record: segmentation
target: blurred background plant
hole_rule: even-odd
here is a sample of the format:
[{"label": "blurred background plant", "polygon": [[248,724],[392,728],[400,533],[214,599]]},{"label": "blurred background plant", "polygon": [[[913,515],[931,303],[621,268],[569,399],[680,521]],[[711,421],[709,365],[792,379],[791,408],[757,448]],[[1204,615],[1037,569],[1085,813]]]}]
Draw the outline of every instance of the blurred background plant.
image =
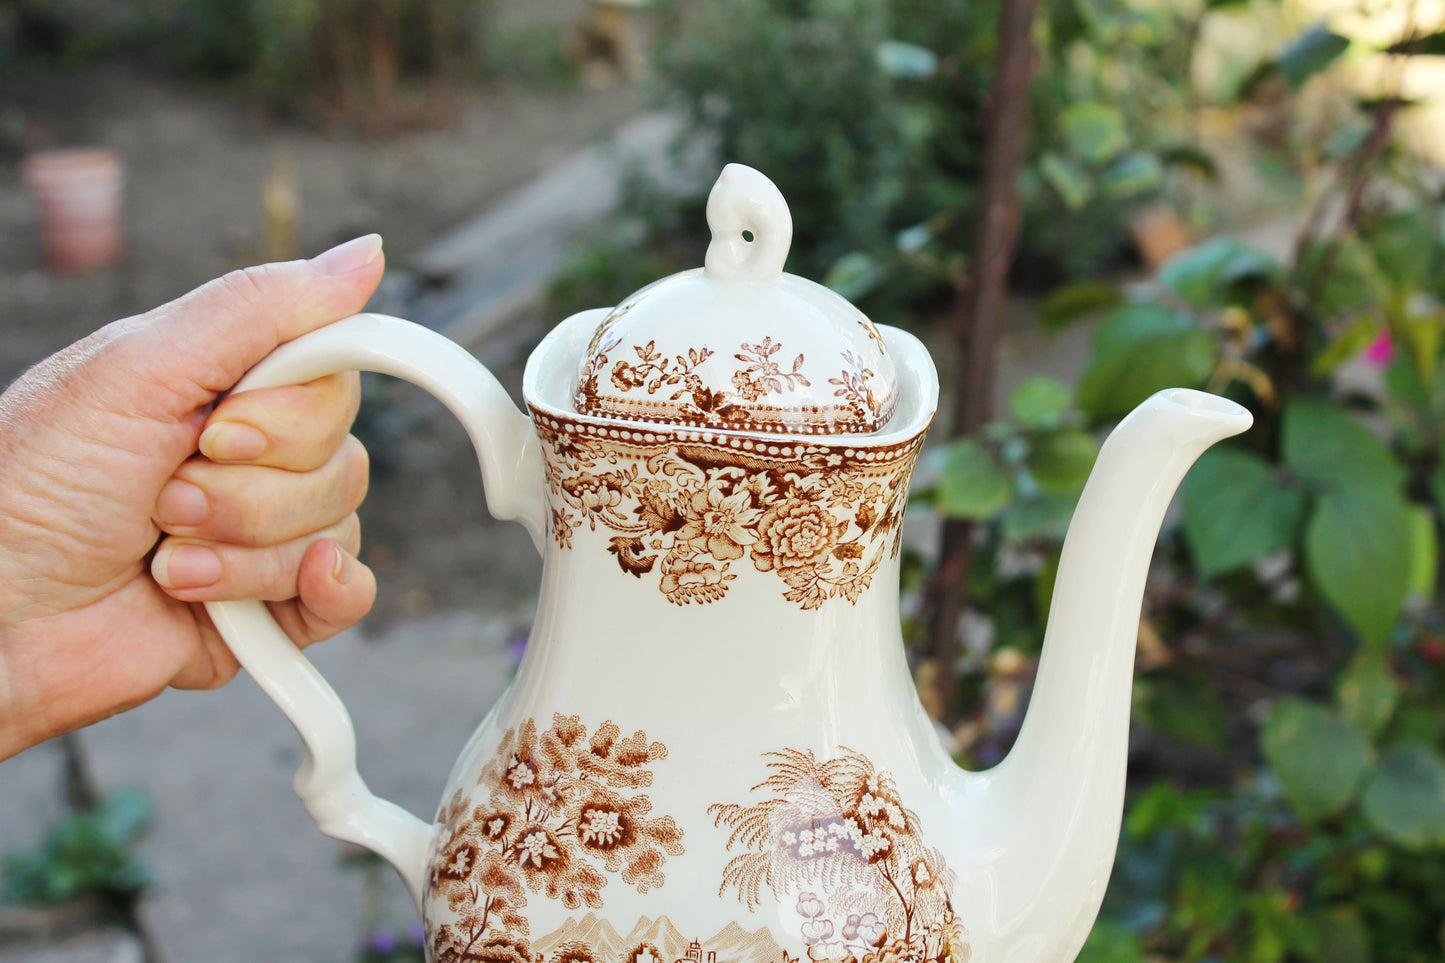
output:
[{"label": "blurred background plant", "polygon": [[85,899],[95,900],[124,919],[131,901],[150,883],[150,873],[134,852],[136,845],[150,818],[150,801],[144,794],[135,791],[116,792],[71,812],[53,825],[41,844],[36,849],[5,854],[0,864],[3,869],[3,901],[23,905],[54,905]]},{"label": "blurred background plant", "polygon": [[[1084,961],[1427,961],[1445,954],[1445,705],[1445,617],[1437,558],[1444,494],[1445,180],[1400,128],[1421,107],[1404,81],[1415,66],[1445,54],[1445,35],[1422,8],[1344,9],[1319,22],[1302,3],[1093,0],[1041,3],[1026,29],[995,22],[996,5],[799,1],[671,7],[657,64],[659,87],[723,156],[770,172],[794,209],[793,272],[823,278],[881,322],[909,325],[931,339],[946,369],[998,362],[996,341],[969,341],[979,323],[976,225],[984,214],[986,165],[1003,123],[1024,124],[1027,149],[1016,175],[1018,234],[1011,278],[1015,309],[1047,334],[1090,324],[1089,355],[1075,385],[1035,376],[1013,388],[1000,414],[986,401],[945,401],[935,433],[956,436],[930,451],[914,492],[915,508],[947,521],[963,561],[924,546],[906,569],[915,606],[908,620],[921,696],[972,766],[992,765],[1008,751],[1025,706],[1065,529],[1105,429],[1153,391],[1176,384],[1222,392],[1253,410],[1257,427],[1193,469],[1156,555],[1140,631],[1130,798],[1118,869]],[[650,278],[700,262],[702,193],[660,197],[644,185],[622,228],[581,254],[554,288],[558,312],[617,301]],[[1026,92],[1008,121],[999,121],[998,69],[1011,29],[1033,48]],[[1284,243],[1251,243],[1220,228],[1264,216],[1293,235]],[[954,599],[940,626],[939,596]]]}]

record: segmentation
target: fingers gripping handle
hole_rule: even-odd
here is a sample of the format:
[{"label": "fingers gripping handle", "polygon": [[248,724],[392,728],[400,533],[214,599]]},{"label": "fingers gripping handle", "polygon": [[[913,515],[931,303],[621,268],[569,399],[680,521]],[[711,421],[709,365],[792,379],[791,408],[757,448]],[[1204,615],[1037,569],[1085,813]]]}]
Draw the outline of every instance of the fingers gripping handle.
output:
[{"label": "fingers gripping handle", "polygon": [[[366,370],[400,377],[427,389],[459,418],[478,451],[489,510],[498,518],[520,520],[540,547],[545,528],[540,448],[528,418],[517,409],[493,375],[463,349],[430,330],[397,318],[362,313],[282,345],[243,378],[234,391],[304,383],[340,371]],[[392,863],[420,906],[431,826],[399,807],[372,795],[357,771],[355,733],[349,715],[337,695],[279,626],[260,601],[207,603],[207,611],[239,661],[290,719],[305,744],[306,754],[293,785],[312,816],[327,835],[366,846]]]}]

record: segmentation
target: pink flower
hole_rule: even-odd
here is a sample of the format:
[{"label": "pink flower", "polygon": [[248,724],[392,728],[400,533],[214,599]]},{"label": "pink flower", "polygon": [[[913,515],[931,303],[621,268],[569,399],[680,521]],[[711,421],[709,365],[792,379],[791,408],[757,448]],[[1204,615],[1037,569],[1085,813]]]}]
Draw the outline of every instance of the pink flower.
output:
[{"label": "pink flower", "polygon": [[1389,330],[1384,330],[1364,349],[1362,357],[1367,364],[1377,367],[1386,367],[1394,361],[1394,345]]}]

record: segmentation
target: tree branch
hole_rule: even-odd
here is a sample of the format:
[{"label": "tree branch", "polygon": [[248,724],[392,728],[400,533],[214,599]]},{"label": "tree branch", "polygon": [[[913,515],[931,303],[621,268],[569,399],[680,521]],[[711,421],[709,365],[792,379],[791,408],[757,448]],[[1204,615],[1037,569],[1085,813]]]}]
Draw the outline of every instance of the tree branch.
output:
[{"label": "tree branch", "polygon": [[[953,403],[952,436],[957,437],[975,432],[992,418],[992,397],[995,388],[998,342],[1007,299],[1007,281],[1016,247],[1022,213],[1017,182],[1027,146],[1029,90],[1036,59],[1032,36],[1037,0],[1012,0],[1001,4],[997,28],[998,52],[992,89],[986,110],[982,191],[983,204],[978,220],[971,275],[959,284],[948,323],[961,377]],[[943,712],[949,717],[957,689],[953,666],[958,654],[957,621],[964,606],[976,526],[971,522],[949,521],[944,527],[938,572],[929,587],[931,638],[927,657],[935,664]]]}]

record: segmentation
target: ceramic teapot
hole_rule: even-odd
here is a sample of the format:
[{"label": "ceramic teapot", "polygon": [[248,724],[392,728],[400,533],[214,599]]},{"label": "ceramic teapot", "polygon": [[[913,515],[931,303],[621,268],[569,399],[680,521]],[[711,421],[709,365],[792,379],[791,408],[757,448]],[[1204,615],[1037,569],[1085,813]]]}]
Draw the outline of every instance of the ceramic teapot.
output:
[{"label": "ceramic teapot", "polygon": [[903,331],[873,324],[836,293],[783,272],[792,223],[779,191],[757,171],[731,164],[716,183],[706,211],[713,236],[704,267],[659,281],[616,306],[567,318],[536,347],[524,371],[525,415],[472,356],[436,334],[398,319],[362,314],[285,344],[250,373],[236,390],[299,383],[349,368],[385,372],[428,388],[461,419],[478,451],[490,512],[526,525],[544,559],[538,616],[516,678],[461,753],[430,822],[372,796],[356,770],[354,732],[342,703],[257,602],[210,604],[212,617],[244,666],[290,717],[308,748],[294,785],[324,833],[368,847],[394,864],[422,911],[429,960],[510,963],[1061,962],[1073,960],[1093,923],[1110,873],[1121,819],[1135,638],[1147,565],[1164,512],[1184,472],[1208,445],[1249,427],[1249,413],[1227,400],[1183,388],[1156,393],[1123,421],[1104,444],[1067,535],[1034,694],[1015,749],[993,770],[967,773],[953,764],[916,697],[900,638],[898,547],[910,475],[937,403],[937,375],[920,341]]}]

